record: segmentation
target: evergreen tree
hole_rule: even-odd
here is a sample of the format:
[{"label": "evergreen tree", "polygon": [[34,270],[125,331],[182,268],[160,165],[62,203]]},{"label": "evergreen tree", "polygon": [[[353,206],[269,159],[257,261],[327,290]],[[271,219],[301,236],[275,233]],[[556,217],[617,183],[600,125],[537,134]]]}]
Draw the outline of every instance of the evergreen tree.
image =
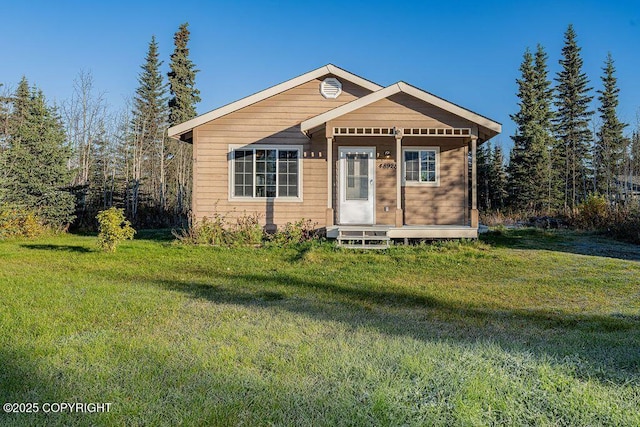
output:
[{"label": "evergreen tree", "polygon": [[504,158],[500,144],[495,144],[493,151],[490,154],[489,175],[490,201],[491,208],[495,210],[501,209],[505,207],[508,194],[507,190],[508,186],[507,175],[504,164]]},{"label": "evergreen tree", "polygon": [[534,91],[533,82],[534,69],[533,64],[533,57],[528,47],[524,54],[520,68],[521,78],[516,80],[518,87],[517,95],[519,99],[518,104],[520,108],[519,112],[509,117],[516,123],[516,134],[510,138],[515,142],[510,154],[509,169],[509,188],[510,204],[517,208],[524,208],[528,202],[532,198],[531,181],[529,178],[527,166],[527,146],[529,145],[528,136],[524,134],[526,131],[526,125],[531,122],[533,115],[533,107],[532,103]]},{"label": "evergreen tree", "polygon": [[188,29],[188,23],[183,23],[174,36],[174,42],[175,48],[169,65],[170,69],[168,73],[169,85],[171,97],[168,104],[170,110],[169,115],[169,125],[175,125],[186,121],[196,116],[196,111],[195,106],[201,99],[199,95],[200,91],[195,87],[195,78],[198,71],[189,57],[189,49],[187,46],[190,37],[190,33]]},{"label": "evergreen tree", "polygon": [[491,143],[488,142],[477,147],[476,159],[477,175],[477,186],[478,207],[480,211],[486,211],[492,208],[490,201],[491,196],[489,179],[491,148]]},{"label": "evergreen tree", "polygon": [[601,103],[598,109],[602,123],[597,135],[594,149],[595,183],[596,190],[610,199],[615,196],[619,197],[621,188],[618,182],[623,171],[623,162],[626,149],[629,141],[623,136],[623,131],[627,124],[622,123],[617,116],[616,109],[619,103],[618,98],[619,90],[617,83],[613,58],[609,52],[603,69],[604,73],[602,77],[603,89],[596,92],[600,93],[597,100]]},{"label": "evergreen tree", "polygon": [[65,145],[65,135],[63,125],[56,109],[47,105],[43,93],[35,88],[30,90],[26,78],[23,78],[16,91],[13,101],[13,109],[10,119],[12,123],[9,138],[9,145],[6,151],[7,179],[2,183],[4,187],[3,202],[22,207],[36,212],[52,226],[63,226],[72,220],[75,207],[74,197],[67,189],[70,176],[67,165],[70,155],[69,149]]},{"label": "evergreen tree", "polygon": [[134,96],[132,117],[132,132],[134,140],[132,142],[132,184],[129,190],[129,212],[133,218],[136,218],[141,197],[140,192],[144,193],[157,208],[164,209],[165,205],[166,185],[165,176],[166,140],[167,109],[166,86],[160,72],[160,67],[162,63],[159,58],[157,42],[154,35],[151,40],[142,70],[138,78],[139,85]]},{"label": "evergreen tree", "polygon": [[[9,137],[10,109],[11,111],[11,98],[8,96],[4,96],[4,93],[0,93],[0,203],[2,202],[5,185],[4,184],[8,177],[8,159]],[[3,86],[1,83],[0,88]]]},{"label": "evergreen tree", "polygon": [[544,188],[541,186],[537,203],[538,207],[545,207],[548,214],[561,204],[560,190],[562,184],[557,170],[553,167],[552,150],[555,144],[552,121],[555,115],[552,110],[553,98],[553,89],[549,80],[547,62],[548,56],[542,45],[538,44],[534,60],[534,84],[536,96],[536,131],[537,141],[536,145],[538,150],[540,163],[536,165],[539,173],[543,178]]},{"label": "evergreen tree", "polygon": [[562,58],[559,62],[562,68],[556,79],[557,83],[555,104],[557,108],[557,114],[555,119],[557,139],[554,156],[555,161],[565,163],[555,165],[563,167],[564,173],[564,185],[562,190],[564,197],[564,207],[573,209],[588,193],[590,146],[592,139],[592,133],[589,127],[589,119],[593,112],[589,109],[589,105],[593,98],[589,93],[593,88],[588,87],[589,81],[586,74],[582,72],[583,61],[580,55],[581,48],[577,45],[575,32],[571,24],[565,33],[565,43],[562,49]]},{"label": "evergreen tree", "polygon": [[633,191],[640,191],[640,128],[637,128],[633,133],[631,140],[629,154],[630,160],[629,175],[629,180],[631,184],[632,194],[634,194]]},{"label": "evergreen tree", "polygon": [[547,78],[546,60],[547,56],[540,44],[534,57],[527,48],[520,68],[521,78],[517,80],[518,85],[519,111],[510,117],[517,124],[516,133],[512,138],[514,142],[514,147],[511,153],[509,168],[509,195],[512,206],[518,209],[536,210],[542,208],[547,198],[547,192],[543,183],[547,181],[549,173],[548,161],[548,147],[550,140],[551,99],[550,84]]},{"label": "evergreen tree", "polygon": [[[188,23],[183,23],[174,36],[174,51],[171,56],[170,69],[168,75],[170,92],[169,107],[169,125],[175,125],[186,121],[196,116],[196,110],[195,105],[201,100],[199,95],[200,91],[195,87],[195,78],[198,71],[189,57],[189,50],[187,46],[191,35],[188,29]],[[171,167],[172,181],[175,185],[174,193],[175,199],[175,212],[180,215],[185,215],[190,205],[192,166],[192,145],[181,142],[170,141],[170,149],[172,153]]]}]

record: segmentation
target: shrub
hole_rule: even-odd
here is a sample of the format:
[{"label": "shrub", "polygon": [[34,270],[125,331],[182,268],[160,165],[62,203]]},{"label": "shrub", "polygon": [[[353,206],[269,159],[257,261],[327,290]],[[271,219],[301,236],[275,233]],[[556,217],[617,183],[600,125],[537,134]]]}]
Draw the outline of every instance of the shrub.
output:
[{"label": "shrub", "polygon": [[131,226],[130,222],[125,218],[123,209],[112,207],[112,208],[99,212],[96,217],[98,222],[98,244],[101,249],[107,252],[114,252],[121,241],[133,238],[135,231]]},{"label": "shrub", "polygon": [[0,207],[0,239],[19,237],[33,238],[43,234],[48,230],[43,223],[42,219],[31,210],[4,205]]},{"label": "shrub", "polygon": [[[212,218],[205,217],[199,221],[195,221],[191,217],[188,229],[174,230],[171,232],[179,242],[189,244],[221,246],[254,246],[262,244],[266,237],[265,232],[260,222],[260,213],[249,214],[245,212],[236,218],[235,222],[230,222],[221,214],[215,212]],[[269,243],[275,246],[286,246],[309,241],[318,237],[314,227],[318,225],[310,220],[302,219],[293,223],[289,223],[269,236]]]},{"label": "shrub", "polygon": [[609,205],[604,196],[593,194],[588,196],[586,200],[579,204],[573,213],[571,218],[574,226],[579,229],[592,230],[597,230],[605,228],[609,223]]},{"label": "shrub", "polygon": [[489,211],[484,211],[479,213],[479,222],[484,225],[491,227],[501,225],[524,225],[527,221],[528,217],[532,214],[531,212],[506,210],[491,210]]},{"label": "shrub", "polygon": [[615,238],[635,243],[640,243],[640,210],[637,206],[631,209],[617,209],[613,211],[611,216],[608,232]]},{"label": "shrub", "polygon": [[261,244],[264,237],[263,227],[259,224],[260,215],[256,213],[249,215],[245,212],[243,215],[238,217],[235,224],[230,230],[229,243],[233,245],[257,245]]},{"label": "shrub", "polygon": [[225,222],[223,217],[216,213],[212,219],[205,217],[200,221],[196,222],[190,216],[188,228],[183,228],[178,231],[172,229],[172,234],[182,243],[197,245],[213,245],[217,246],[226,245],[229,239],[228,233],[225,227]]},{"label": "shrub", "polygon": [[285,246],[297,244],[312,240],[317,237],[316,228],[318,223],[314,223],[310,220],[302,219],[293,223],[289,222],[282,228],[276,231],[270,238],[271,242],[275,245],[280,246]]},{"label": "shrub", "polygon": [[260,217],[257,213],[249,215],[245,212],[242,216],[237,217],[235,223],[229,223],[225,216],[215,212],[212,218],[205,217],[199,222],[190,217],[189,226],[185,229],[177,231],[173,229],[172,233],[181,243],[201,245],[226,246],[251,245],[258,245],[262,242],[264,235],[263,229],[259,221]]}]

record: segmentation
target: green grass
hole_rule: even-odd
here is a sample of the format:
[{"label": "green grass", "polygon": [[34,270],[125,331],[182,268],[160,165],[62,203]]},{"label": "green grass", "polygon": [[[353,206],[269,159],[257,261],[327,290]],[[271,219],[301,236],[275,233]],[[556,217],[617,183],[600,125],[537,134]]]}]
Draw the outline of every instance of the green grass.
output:
[{"label": "green grass", "polygon": [[640,248],[590,235],[523,230],[494,233],[479,243],[447,243],[427,247],[393,248],[385,253],[357,253],[337,250],[329,245],[312,245],[295,249],[230,249],[178,246],[156,232],[123,244],[115,255],[97,252],[95,238],[71,235],[0,243],[0,402],[114,402],[108,414],[0,414],[1,425],[428,425],[640,425]]}]

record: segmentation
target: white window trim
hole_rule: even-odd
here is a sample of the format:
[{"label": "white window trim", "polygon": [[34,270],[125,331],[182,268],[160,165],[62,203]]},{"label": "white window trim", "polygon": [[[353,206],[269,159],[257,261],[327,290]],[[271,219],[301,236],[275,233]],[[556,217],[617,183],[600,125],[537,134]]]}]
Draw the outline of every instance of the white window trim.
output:
[{"label": "white window trim", "polygon": [[[423,186],[430,187],[440,187],[440,146],[407,146],[402,148],[402,185],[410,187],[416,186],[417,187]],[[436,178],[435,182],[406,181],[406,169],[405,152],[409,152],[422,151],[435,151],[435,156]]]},{"label": "white window trim", "polygon": [[[227,153],[228,171],[228,200],[236,202],[249,202],[258,203],[266,201],[272,201],[277,203],[286,202],[298,203],[303,202],[303,165],[304,161],[303,156],[303,145],[291,145],[243,144],[229,144]],[[236,197],[234,194],[235,184],[235,158],[233,154],[235,150],[257,150],[255,149],[263,150],[273,149],[282,150],[298,150],[298,197],[285,197],[281,196],[275,197],[248,197],[240,196]],[[255,168],[254,170],[254,189],[255,187]],[[276,169],[276,177],[278,177],[278,169]]]}]

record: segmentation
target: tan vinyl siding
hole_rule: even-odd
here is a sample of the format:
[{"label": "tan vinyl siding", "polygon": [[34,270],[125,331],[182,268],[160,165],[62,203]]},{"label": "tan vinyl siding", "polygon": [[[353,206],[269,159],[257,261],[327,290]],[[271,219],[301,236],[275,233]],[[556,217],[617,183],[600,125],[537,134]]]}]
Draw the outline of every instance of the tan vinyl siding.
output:
[{"label": "tan vinyl siding", "polygon": [[466,120],[404,93],[398,93],[335,119],[331,122],[331,126],[338,127],[400,127],[404,128],[419,127],[428,127],[435,128],[440,127],[469,128],[474,125]]},{"label": "tan vinyl siding", "polygon": [[428,186],[403,186],[404,210],[405,225],[465,225],[466,199],[466,189],[465,178],[467,171],[467,162],[465,154],[465,144],[462,139],[454,138],[449,139],[441,138],[437,139],[411,137],[403,139],[403,147],[418,146],[440,146],[440,185],[436,187]]},{"label": "tan vinyl siding", "polygon": [[[262,223],[281,225],[304,218],[317,222],[319,226],[324,226],[327,201],[326,174],[326,140],[322,132],[317,133],[311,141],[299,130],[300,122],[370,93],[370,91],[340,78],[343,86],[343,93],[337,99],[326,99],[319,93],[319,85],[324,78],[316,79],[197,127],[194,133],[194,186],[193,209],[196,218],[211,217],[215,211],[231,220],[244,213],[260,213]],[[303,147],[302,202],[259,199],[248,201],[229,200],[229,167],[228,156],[229,146],[234,144],[298,145]]]}]

